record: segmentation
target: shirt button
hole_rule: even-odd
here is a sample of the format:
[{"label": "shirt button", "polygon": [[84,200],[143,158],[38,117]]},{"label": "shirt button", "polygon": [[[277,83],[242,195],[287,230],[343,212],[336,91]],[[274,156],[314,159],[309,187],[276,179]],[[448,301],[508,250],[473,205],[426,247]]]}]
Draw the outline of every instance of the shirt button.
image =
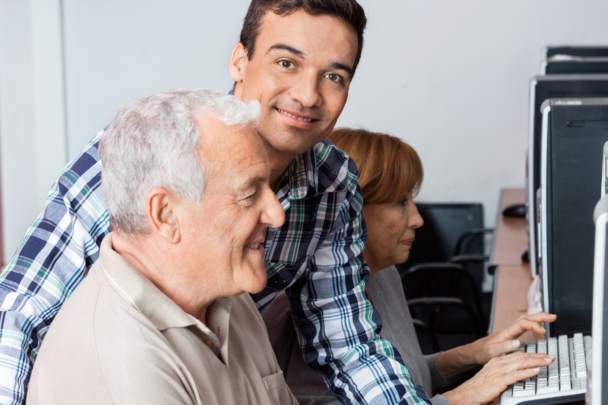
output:
[{"label": "shirt button", "polygon": [[213,348],[213,342],[210,340],[205,340],[204,342],[207,346],[211,348],[212,346]]}]

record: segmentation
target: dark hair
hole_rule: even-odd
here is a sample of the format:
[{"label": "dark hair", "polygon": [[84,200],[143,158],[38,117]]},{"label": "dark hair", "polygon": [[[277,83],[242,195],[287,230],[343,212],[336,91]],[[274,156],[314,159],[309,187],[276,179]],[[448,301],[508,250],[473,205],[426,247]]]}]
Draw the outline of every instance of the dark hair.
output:
[{"label": "dark hair", "polygon": [[255,44],[263,16],[270,10],[278,15],[288,15],[300,9],[302,9],[310,15],[330,15],[340,18],[352,26],[356,30],[358,41],[358,49],[353,68],[353,71],[355,71],[360,59],[363,46],[363,35],[367,21],[363,8],[358,4],[356,0],[252,0],[245,18],[240,36],[240,41],[247,50],[248,59],[252,59],[255,49]]}]

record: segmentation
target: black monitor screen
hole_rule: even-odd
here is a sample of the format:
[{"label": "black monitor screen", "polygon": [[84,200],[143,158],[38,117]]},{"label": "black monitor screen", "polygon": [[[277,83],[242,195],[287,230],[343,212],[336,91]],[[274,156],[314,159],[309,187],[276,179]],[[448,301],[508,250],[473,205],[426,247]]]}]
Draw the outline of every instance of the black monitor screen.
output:
[{"label": "black monitor screen", "polygon": [[554,74],[608,74],[608,60],[604,61],[554,61],[556,62],[548,61],[545,69],[545,74],[551,75]]},{"label": "black monitor screen", "polygon": [[586,47],[562,46],[558,46],[554,47],[548,47],[546,53],[546,59],[556,55],[565,55],[585,57],[608,57],[608,46]]},{"label": "black monitor screen", "polygon": [[[532,89],[531,111],[532,131],[530,142],[530,157],[528,175],[528,182],[529,192],[534,196],[540,185],[540,168],[542,120],[541,106],[545,100],[553,98],[593,98],[608,97],[608,75],[549,75],[536,77]],[[531,199],[529,219],[533,228],[538,214],[536,203]],[[536,238],[531,238],[531,242],[537,243]],[[538,247],[534,250],[538,253]]]},{"label": "black monitor screen", "polygon": [[548,139],[548,159],[546,188],[547,268],[550,311],[558,316],[556,322],[551,325],[552,336],[577,333],[591,334],[591,326],[595,228],[592,220],[595,205],[601,196],[603,146],[608,140],[608,105],[551,106]]}]

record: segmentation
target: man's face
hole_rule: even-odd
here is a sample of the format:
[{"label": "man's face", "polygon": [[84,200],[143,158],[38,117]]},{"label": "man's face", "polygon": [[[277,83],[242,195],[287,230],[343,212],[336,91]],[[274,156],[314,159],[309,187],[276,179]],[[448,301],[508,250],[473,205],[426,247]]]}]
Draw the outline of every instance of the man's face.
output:
[{"label": "man's face", "polygon": [[270,154],[295,155],[302,153],[328,136],[335,124],[346,102],[352,77],[352,69],[356,57],[358,42],[356,31],[348,23],[336,17],[324,15],[312,16],[300,10],[282,17],[270,11],[264,16],[255,45],[255,51],[251,61],[246,57],[240,59],[239,70],[232,67],[240,44],[235,49],[231,66],[231,75],[237,83],[235,95],[244,100],[258,100],[262,107],[262,115],[257,128]]},{"label": "man's face", "polygon": [[[263,244],[267,227],[280,227],[284,221],[284,212],[275,195],[268,185],[270,170],[268,158],[260,138],[251,127],[229,126],[207,113],[196,120],[203,132],[199,154],[204,158],[208,179],[202,201],[198,203],[188,203],[184,205],[184,219],[180,221],[184,255],[191,257],[190,265],[185,266],[193,272],[190,278],[208,284],[213,282],[222,296],[236,295],[244,292],[257,293],[266,286],[265,253]],[[199,277],[202,266],[209,272],[205,278]]]}]

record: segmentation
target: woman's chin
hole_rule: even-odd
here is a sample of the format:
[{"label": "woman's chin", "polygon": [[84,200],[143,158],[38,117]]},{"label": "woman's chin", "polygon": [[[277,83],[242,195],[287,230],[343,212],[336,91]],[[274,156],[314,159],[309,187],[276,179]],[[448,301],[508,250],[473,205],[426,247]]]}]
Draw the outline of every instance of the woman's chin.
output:
[{"label": "woman's chin", "polygon": [[397,259],[394,264],[396,265],[405,263],[409,258],[409,250],[408,252],[402,255],[398,258]]}]

